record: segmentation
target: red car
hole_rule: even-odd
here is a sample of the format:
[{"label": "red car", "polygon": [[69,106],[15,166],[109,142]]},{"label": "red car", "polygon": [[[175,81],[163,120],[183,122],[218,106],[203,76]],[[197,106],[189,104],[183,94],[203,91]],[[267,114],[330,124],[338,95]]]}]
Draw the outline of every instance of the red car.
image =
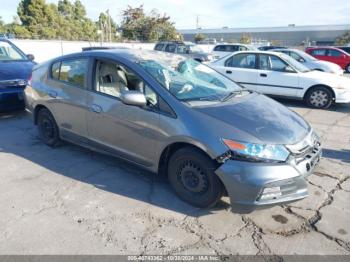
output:
[{"label": "red car", "polygon": [[341,49],[333,47],[310,47],[306,49],[307,53],[320,60],[322,60],[332,62],[338,65],[349,73],[350,73],[350,54]]}]

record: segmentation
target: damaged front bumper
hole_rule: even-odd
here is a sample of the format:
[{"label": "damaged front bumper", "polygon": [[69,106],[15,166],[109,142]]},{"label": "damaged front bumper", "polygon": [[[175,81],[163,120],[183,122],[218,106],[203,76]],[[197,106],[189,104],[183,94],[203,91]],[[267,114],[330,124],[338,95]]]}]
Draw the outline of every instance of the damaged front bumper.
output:
[{"label": "damaged front bumper", "polygon": [[226,188],[233,210],[239,212],[244,211],[249,212],[260,206],[263,206],[295,201],[304,198],[308,196],[307,184],[306,177],[310,175],[319,161],[321,156],[321,149],[319,148],[306,155],[301,159],[292,157],[285,163],[260,163],[232,160],[228,160],[219,167],[216,172]]}]

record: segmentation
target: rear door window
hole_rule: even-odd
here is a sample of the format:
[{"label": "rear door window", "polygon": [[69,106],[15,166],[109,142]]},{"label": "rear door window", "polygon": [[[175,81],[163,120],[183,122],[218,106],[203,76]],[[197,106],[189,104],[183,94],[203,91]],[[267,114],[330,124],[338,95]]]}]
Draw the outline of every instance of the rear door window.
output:
[{"label": "rear door window", "polygon": [[256,55],[254,54],[238,54],[233,56],[226,61],[226,66],[230,67],[243,68],[255,69],[256,65]]},{"label": "rear door window", "polygon": [[168,44],[165,49],[166,52],[174,53],[176,49],[176,45],[174,44]]}]

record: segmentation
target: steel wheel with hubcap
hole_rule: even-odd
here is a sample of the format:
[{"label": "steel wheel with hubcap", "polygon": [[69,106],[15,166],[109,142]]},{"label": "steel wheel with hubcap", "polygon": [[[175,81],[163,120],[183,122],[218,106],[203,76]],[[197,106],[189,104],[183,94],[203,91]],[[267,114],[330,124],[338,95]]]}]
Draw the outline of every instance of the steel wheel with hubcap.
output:
[{"label": "steel wheel with hubcap", "polygon": [[40,138],[42,139],[44,143],[52,147],[57,145],[60,141],[58,128],[56,122],[54,118],[48,109],[43,108],[38,112],[37,121],[38,129]]},{"label": "steel wheel with hubcap", "polygon": [[190,147],[184,147],[175,152],[170,158],[168,166],[168,176],[170,184],[181,199],[196,207],[211,207],[215,205],[221,197],[223,192],[223,187],[220,180],[215,173],[216,167],[214,161],[198,149]]},{"label": "steel wheel with hubcap", "polygon": [[306,101],[308,104],[309,105],[316,108],[327,108],[331,106],[333,99],[332,93],[331,92],[328,88],[320,86],[319,87],[315,87],[308,91],[306,95]]}]

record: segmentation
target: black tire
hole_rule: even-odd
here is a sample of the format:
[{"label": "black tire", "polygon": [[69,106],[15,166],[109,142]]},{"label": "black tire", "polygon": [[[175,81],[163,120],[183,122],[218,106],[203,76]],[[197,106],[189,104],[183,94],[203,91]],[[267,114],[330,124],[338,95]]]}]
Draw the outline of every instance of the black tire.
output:
[{"label": "black tire", "polygon": [[350,73],[350,64],[348,64],[345,70],[347,73]]},{"label": "black tire", "polygon": [[60,142],[59,134],[59,130],[55,120],[51,113],[48,109],[44,108],[38,112],[37,119],[37,124],[40,138],[45,144],[51,147],[53,147],[57,146]]},{"label": "black tire", "polygon": [[215,173],[216,167],[214,161],[197,149],[190,147],[184,147],[175,152],[170,158],[168,166],[168,178],[171,185],[179,197],[186,202],[194,206],[202,208],[207,208],[215,206],[223,194],[223,185]]},{"label": "black tire", "polygon": [[318,87],[314,87],[307,91],[305,98],[306,103],[311,107],[318,108],[324,108],[324,109],[328,108],[332,105],[333,101],[333,95],[330,89],[326,87],[320,86],[316,86]]}]

